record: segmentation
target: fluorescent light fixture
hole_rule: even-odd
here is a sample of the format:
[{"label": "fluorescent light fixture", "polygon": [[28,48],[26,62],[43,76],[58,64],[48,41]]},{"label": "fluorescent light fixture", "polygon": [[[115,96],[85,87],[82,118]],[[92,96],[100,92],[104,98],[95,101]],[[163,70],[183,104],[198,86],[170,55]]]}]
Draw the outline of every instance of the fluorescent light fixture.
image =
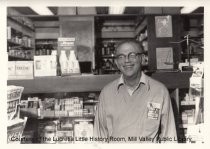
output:
[{"label": "fluorescent light fixture", "polygon": [[53,14],[47,7],[39,6],[31,6],[31,10],[32,8],[37,14],[42,15],[53,15]]},{"label": "fluorescent light fixture", "polygon": [[109,14],[123,14],[125,9],[125,7],[109,7]]},{"label": "fluorescent light fixture", "polygon": [[181,14],[187,14],[192,12],[198,8],[200,8],[195,6],[193,7],[183,7],[181,10]]}]

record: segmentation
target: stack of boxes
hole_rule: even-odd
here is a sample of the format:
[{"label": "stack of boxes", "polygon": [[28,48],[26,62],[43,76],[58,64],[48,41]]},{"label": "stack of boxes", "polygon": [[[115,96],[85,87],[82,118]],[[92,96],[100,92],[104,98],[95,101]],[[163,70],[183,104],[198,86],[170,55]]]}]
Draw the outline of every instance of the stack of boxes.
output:
[{"label": "stack of boxes", "polygon": [[56,98],[55,105],[55,116],[58,117],[64,116],[68,117],[81,116],[82,118],[83,112],[83,100],[78,97],[71,97],[73,98],[57,99]]},{"label": "stack of boxes", "polygon": [[45,98],[43,101],[37,97],[30,98],[29,96],[28,100],[22,100],[21,103],[21,111],[27,112],[29,114],[35,115],[41,118],[48,117],[82,117],[83,115],[83,99],[81,99],[78,97],[74,97],[62,99],[49,98]]},{"label": "stack of boxes", "polygon": [[14,138],[21,138],[22,136],[23,130],[24,130],[27,119],[28,118],[20,119],[20,110],[19,106],[22,93],[24,88],[20,86],[8,86],[7,89],[7,113],[8,117],[7,126],[7,143],[21,143],[21,141],[20,140],[14,141]]}]

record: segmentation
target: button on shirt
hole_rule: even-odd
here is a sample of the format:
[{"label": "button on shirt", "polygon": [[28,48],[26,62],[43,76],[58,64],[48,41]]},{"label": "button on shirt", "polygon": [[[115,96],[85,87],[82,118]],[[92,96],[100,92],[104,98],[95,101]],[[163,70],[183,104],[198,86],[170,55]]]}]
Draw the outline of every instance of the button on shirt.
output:
[{"label": "button on shirt", "polygon": [[97,137],[109,138],[110,137],[124,137],[126,140],[130,137],[137,137],[143,138],[141,142],[155,142],[159,136],[160,139],[166,139],[168,138],[173,141],[176,137],[176,130],[173,112],[170,97],[167,88],[161,83],[142,73],[139,83],[135,89],[129,94],[128,90],[123,80],[122,76],[114,81],[105,86],[100,95],[95,119],[94,128],[94,136]]}]

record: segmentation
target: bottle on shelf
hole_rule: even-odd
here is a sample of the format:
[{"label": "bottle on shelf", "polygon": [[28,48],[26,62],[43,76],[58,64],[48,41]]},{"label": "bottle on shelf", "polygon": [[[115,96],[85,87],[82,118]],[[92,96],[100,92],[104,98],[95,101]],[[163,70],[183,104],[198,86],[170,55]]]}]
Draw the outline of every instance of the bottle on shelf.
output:
[{"label": "bottle on shelf", "polygon": [[68,69],[67,61],[67,57],[65,52],[63,49],[63,52],[62,50],[59,58],[59,61],[61,69],[61,74],[67,74],[67,67]]},{"label": "bottle on shelf", "polygon": [[71,50],[70,53],[68,61],[68,72],[71,73],[80,73],[80,69],[78,59],[77,61],[76,56],[74,50]]}]

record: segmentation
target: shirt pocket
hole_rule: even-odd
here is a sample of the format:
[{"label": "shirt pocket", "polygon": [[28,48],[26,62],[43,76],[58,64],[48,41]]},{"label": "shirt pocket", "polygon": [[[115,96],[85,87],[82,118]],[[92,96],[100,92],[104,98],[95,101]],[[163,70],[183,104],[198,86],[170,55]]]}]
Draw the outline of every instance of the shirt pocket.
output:
[{"label": "shirt pocket", "polygon": [[160,124],[159,119],[152,119],[146,118],[146,120],[144,122],[144,130],[148,132],[153,132],[158,131]]}]

